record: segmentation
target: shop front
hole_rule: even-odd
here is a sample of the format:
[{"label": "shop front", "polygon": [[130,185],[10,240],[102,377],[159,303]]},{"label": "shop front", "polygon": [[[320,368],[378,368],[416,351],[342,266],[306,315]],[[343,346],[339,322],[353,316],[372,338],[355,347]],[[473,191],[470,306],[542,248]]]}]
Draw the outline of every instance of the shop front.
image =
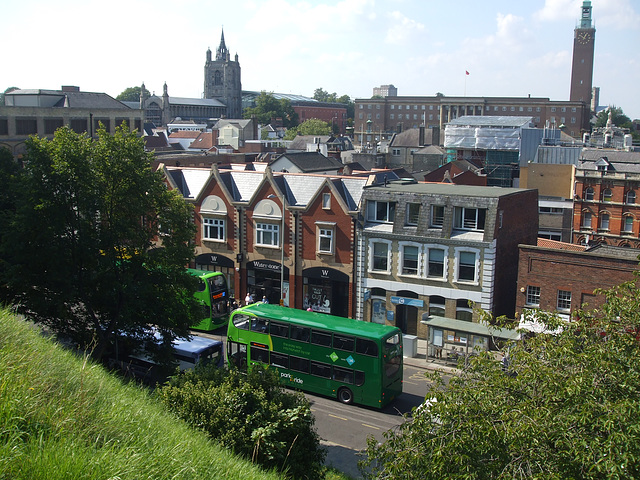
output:
[{"label": "shop front", "polygon": [[284,306],[289,306],[289,268],[284,266],[284,276],[282,273],[282,264],[269,260],[257,260],[246,263],[247,281],[247,292],[252,295],[255,301],[261,301],[265,296],[269,303],[279,304],[281,297],[284,302]]},{"label": "shop front", "polygon": [[302,307],[306,309],[310,308],[314,311],[324,313],[345,317],[349,317],[349,275],[334,269],[323,267],[314,267],[303,270],[302,274],[303,278],[303,303]]}]

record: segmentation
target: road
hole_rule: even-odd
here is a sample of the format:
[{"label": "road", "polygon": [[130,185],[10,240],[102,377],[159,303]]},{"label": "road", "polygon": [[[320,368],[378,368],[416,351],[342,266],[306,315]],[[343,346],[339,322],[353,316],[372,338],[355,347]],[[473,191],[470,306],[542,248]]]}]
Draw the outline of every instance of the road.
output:
[{"label": "road", "polygon": [[306,394],[312,405],[312,411],[316,419],[316,428],[323,444],[327,449],[326,463],[355,478],[362,477],[356,465],[360,457],[359,452],[366,448],[366,441],[369,436],[373,436],[379,441],[383,440],[383,433],[395,427],[404,421],[401,414],[410,412],[412,407],[417,406],[424,400],[428,383],[424,375],[426,370],[405,365],[404,372],[403,394],[388,406],[381,410],[351,405],[343,405],[334,399]]},{"label": "road", "polygon": [[[343,404],[334,399],[310,394],[305,394],[311,403],[311,408],[316,420],[316,428],[323,444],[327,449],[326,464],[332,466],[354,478],[362,478],[356,464],[360,458],[359,452],[366,448],[366,441],[369,436],[373,436],[379,441],[383,440],[383,433],[395,427],[403,422],[402,414],[410,412],[412,408],[421,404],[425,397],[429,382],[425,376],[426,370],[405,364],[403,370],[403,394],[382,410]],[[226,335],[220,330],[209,334],[196,333],[200,335],[226,342]]]}]

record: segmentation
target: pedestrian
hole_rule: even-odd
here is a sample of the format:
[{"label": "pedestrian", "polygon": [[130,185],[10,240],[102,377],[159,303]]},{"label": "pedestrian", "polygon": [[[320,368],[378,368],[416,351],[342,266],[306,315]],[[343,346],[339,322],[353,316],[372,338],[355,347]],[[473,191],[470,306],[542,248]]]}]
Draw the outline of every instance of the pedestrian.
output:
[{"label": "pedestrian", "polygon": [[310,305],[307,309],[307,311],[312,312],[313,310],[311,306]]},{"label": "pedestrian", "polygon": [[266,296],[263,296],[262,301],[262,303],[266,303],[265,304],[269,303],[269,302]]},{"label": "pedestrian", "polygon": [[246,297],[245,298],[245,305],[249,305],[250,304],[252,299],[250,293],[247,293]]}]

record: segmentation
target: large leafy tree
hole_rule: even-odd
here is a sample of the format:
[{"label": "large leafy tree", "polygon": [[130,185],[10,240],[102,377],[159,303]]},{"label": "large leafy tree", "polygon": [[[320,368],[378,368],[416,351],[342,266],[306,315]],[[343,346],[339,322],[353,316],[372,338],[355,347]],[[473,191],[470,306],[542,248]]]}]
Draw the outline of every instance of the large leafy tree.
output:
[{"label": "large leafy tree", "polygon": [[[129,101],[136,102],[140,100],[140,96],[142,89],[139,85],[134,87],[128,87],[116,97],[116,100],[123,101]],[[144,92],[146,96],[150,96],[150,92],[145,88]]]},{"label": "large leafy tree", "polygon": [[[12,222],[16,212],[16,184],[19,173],[19,166],[8,149],[4,148],[0,148],[0,240],[2,239],[2,232],[6,232],[10,231]],[[4,303],[8,301],[10,297],[6,288],[6,282],[1,280],[7,276],[8,262],[11,258],[11,251],[0,241],[0,302]]]},{"label": "large leafy tree", "polygon": [[[525,478],[552,479],[623,479],[640,478],[640,290],[633,281],[604,292],[607,303],[600,310],[582,311],[577,320],[565,326],[560,333],[537,335],[510,345],[507,365],[502,365],[486,355],[479,355],[446,387],[440,382],[428,393],[428,401],[395,431],[387,432],[384,443],[369,439],[367,450],[368,457],[360,466],[369,468],[368,476],[372,478],[403,479],[502,479]],[[552,331],[562,324],[550,315],[538,313],[536,317]]]},{"label": "large leafy tree", "polygon": [[603,127],[607,124],[609,116],[609,112],[611,112],[612,118],[612,123],[616,126],[623,128],[631,128],[632,124],[631,120],[628,116],[624,114],[622,108],[613,105],[604,110],[597,114],[596,120],[595,127]]},{"label": "large leafy tree", "polygon": [[[175,335],[186,336],[197,315],[197,306],[192,296],[196,281],[184,269],[193,253],[194,226],[191,221],[191,209],[177,192],[167,189],[159,172],[151,171],[151,155],[146,153],[141,139],[122,124],[112,136],[101,127],[95,141],[66,127],[59,129],[52,140],[34,137],[28,141],[25,166],[17,182],[16,212],[9,231],[2,232],[3,253],[10,259],[5,278],[19,310],[35,321],[48,327],[83,347],[91,347],[94,357],[101,358],[119,335],[134,335],[142,339],[152,339],[148,326],[153,325],[163,334],[165,351]],[[162,248],[154,248],[160,239]]]},{"label": "large leafy tree", "polygon": [[327,123],[318,119],[312,118],[293,128],[289,128],[285,134],[285,140],[292,140],[298,135],[331,135],[331,126]]},{"label": "large leafy tree", "polygon": [[298,116],[289,100],[285,99],[276,99],[272,94],[262,91],[255,101],[256,107],[249,107],[244,110],[243,117],[247,119],[255,116],[259,123],[263,125],[269,124],[274,119],[282,119],[282,123],[284,127],[289,127],[296,126],[299,121]]}]

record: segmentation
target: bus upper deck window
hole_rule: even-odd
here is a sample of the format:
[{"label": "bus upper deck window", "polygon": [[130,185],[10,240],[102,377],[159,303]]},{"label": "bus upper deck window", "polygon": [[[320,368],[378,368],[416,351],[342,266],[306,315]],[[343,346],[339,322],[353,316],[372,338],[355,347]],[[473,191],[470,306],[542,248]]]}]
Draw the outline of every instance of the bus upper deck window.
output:
[{"label": "bus upper deck window", "polygon": [[273,336],[285,338],[289,337],[289,328],[287,324],[278,322],[272,321],[270,325],[270,334]]},{"label": "bus upper deck window", "polygon": [[291,325],[290,336],[291,339],[296,340],[303,342],[309,342],[310,334],[310,328]]},{"label": "bus upper deck window", "polygon": [[233,318],[233,324],[236,328],[244,330],[249,330],[250,325],[251,321],[251,317],[247,315],[235,315]]},{"label": "bus upper deck window", "polygon": [[333,344],[334,348],[345,351],[350,351],[351,353],[354,349],[355,339],[354,337],[334,334],[333,340]]},{"label": "bus upper deck window", "polygon": [[269,321],[266,319],[258,317],[254,317],[252,320],[251,325],[251,331],[261,333],[267,333],[267,329]]},{"label": "bus upper deck window", "polygon": [[356,340],[356,353],[376,357],[378,356],[378,346],[374,341],[366,339],[358,338]]},{"label": "bus upper deck window", "polygon": [[205,291],[206,287],[206,285],[204,281],[202,279],[198,278],[198,287],[197,287],[199,292]]}]

